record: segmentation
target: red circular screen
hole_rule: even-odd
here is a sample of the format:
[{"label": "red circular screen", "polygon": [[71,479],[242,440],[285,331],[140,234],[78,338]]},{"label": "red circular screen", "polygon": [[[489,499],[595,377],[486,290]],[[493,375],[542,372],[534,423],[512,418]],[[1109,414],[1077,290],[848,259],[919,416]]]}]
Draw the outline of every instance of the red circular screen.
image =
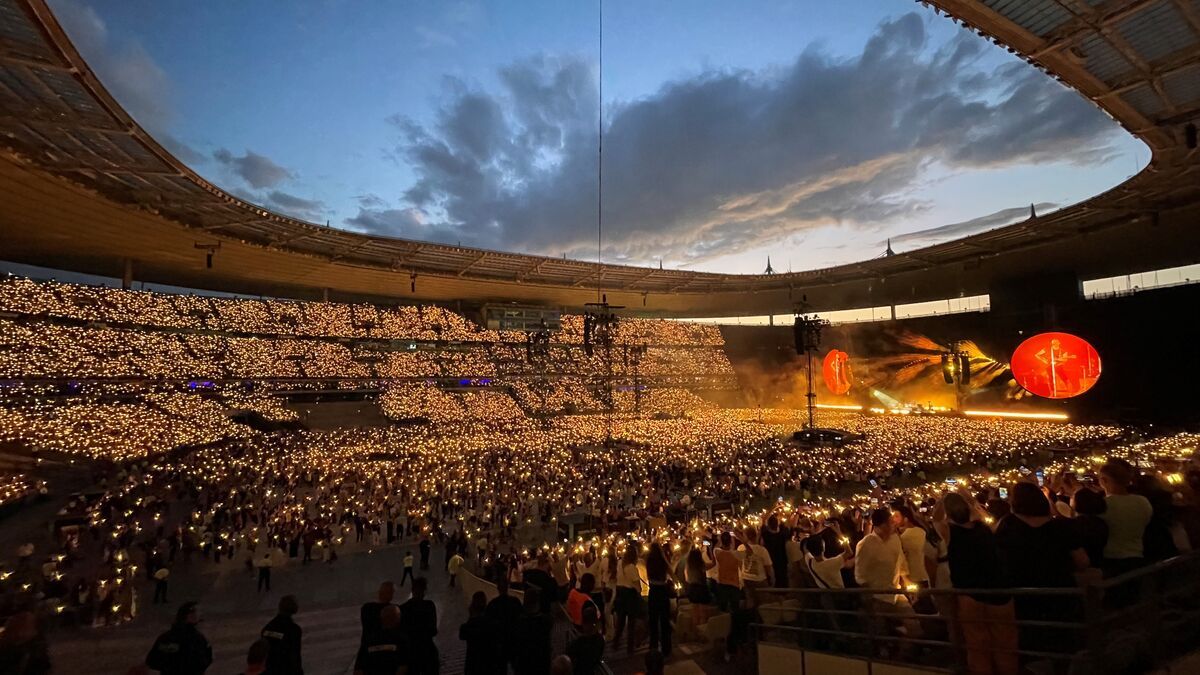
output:
[{"label": "red circular screen", "polygon": [[1096,350],[1085,340],[1069,333],[1051,332],[1039,334],[1029,338],[1019,345],[1012,355],[1010,366],[1013,376],[1020,386],[1038,396],[1054,399],[1070,398],[1084,393],[1094,385],[1101,373],[1101,360]]},{"label": "red circular screen", "polygon": [[823,379],[829,391],[836,395],[844,395],[849,392],[852,380],[848,353],[833,348],[825,357],[823,363]]}]

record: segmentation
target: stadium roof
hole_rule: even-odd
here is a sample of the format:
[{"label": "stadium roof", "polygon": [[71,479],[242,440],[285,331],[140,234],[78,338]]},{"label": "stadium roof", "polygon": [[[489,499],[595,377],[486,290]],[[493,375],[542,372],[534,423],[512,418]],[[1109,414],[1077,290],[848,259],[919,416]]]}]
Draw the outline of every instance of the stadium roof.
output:
[{"label": "stadium roof", "polygon": [[[1088,97],[1152,149],[1152,161],[1138,176],[1097,197],[1048,215],[943,244],[847,265],[788,274],[740,275],[609,265],[366,235],[303,222],[248,203],[207,182],[160,145],[121,108],[82,59],[43,0],[0,0],[0,260],[120,277],[128,258],[138,280],[221,291],[314,298],[327,288],[334,296],[480,302],[516,302],[576,307],[595,300],[598,284],[612,303],[672,315],[723,316],[788,312],[804,296],[815,310],[887,305],[986,293],[999,280],[1065,269],[1085,279],[1192,263],[1200,259],[1200,151],[1186,148],[1184,128],[1200,119],[1200,0],[937,0],[924,3],[1009,49]],[[211,270],[205,267],[206,246],[220,243]]]}]

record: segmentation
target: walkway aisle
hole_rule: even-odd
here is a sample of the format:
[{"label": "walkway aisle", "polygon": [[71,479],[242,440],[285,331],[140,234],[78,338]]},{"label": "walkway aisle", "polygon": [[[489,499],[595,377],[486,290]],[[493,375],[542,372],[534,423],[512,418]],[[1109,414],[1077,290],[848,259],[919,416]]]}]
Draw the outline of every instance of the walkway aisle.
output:
[{"label": "walkway aisle", "polygon": [[[307,675],[344,675],[350,671],[360,635],[359,605],[374,598],[379,582],[390,579],[396,582],[401,578],[403,551],[416,545],[356,554],[341,559],[331,565],[311,563],[305,567],[295,562],[274,571],[271,592],[255,593],[256,580],[241,566],[223,562],[219,573],[206,572],[214,566],[206,561],[193,560],[189,570],[178,569],[171,581],[170,605],[142,605],[138,618],[124,627],[55,631],[50,637],[54,672],[122,675],[144,658],[155,637],[168,626],[179,601],[199,599],[202,618],[201,629],[214,647],[214,663],[208,673],[222,674],[237,672],[244,664],[245,653],[265,623],[272,618],[281,595],[296,594],[301,610],[295,620],[304,629],[303,657]],[[458,627],[466,618],[466,604],[459,589],[447,588],[448,577],[440,567],[441,556],[436,546],[429,571],[424,574],[429,580],[429,597],[437,604],[439,619],[438,642],[443,661],[443,674],[461,673],[465,647],[458,638]],[[152,597],[151,585],[140,586],[139,603]],[[409,598],[409,586],[397,590],[398,603]]]}]

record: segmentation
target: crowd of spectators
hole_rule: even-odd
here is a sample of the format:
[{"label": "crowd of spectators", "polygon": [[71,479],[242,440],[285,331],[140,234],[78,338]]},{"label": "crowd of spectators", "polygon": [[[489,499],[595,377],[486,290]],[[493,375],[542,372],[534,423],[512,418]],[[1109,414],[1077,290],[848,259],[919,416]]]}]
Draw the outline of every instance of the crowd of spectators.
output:
[{"label": "crowd of spectators", "polygon": [[[162,293],[34,280],[8,274],[0,279],[0,313],[131,326],[207,330],[230,333],[303,337],[326,337],[394,340],[499,343],[525,343],[525,333],[484,329],[455,312],[434,305],[384,307],[368,304],[358,304],[236,298]],[[721,347],[725,342],[716,326],[662,320],[629,318],[621,320],[615,340],[619,344],[633,344],[704,347]],[[551,337],[553,343],[576,344],[583,343],[583,316],[567,314]]]},{"label": "crowd of spectators", "polygon": [[[726,647],[733,654],[744,641],[747,611],[762,613],[773,586],[862,587],[883,590],[874,609],[915,637],[927,628],[920,615],[952,616],[921,592],[925,588],[1063,587],[1090,566],[1111,577],[1187,549],[1200,533],[1194,517],[1200,474],[1191,469],[1193,434],[1143,440],[1116,426],[821,411],[818,423],[863,435],[848,446],[807,446],[786,440],[803,422],[802,410],[721,409],[679,386],[605,388],[601,375],[632,373],[627,351],[612,361],[582,349],[582,318],[566,316],[549,349],[532,355],[520,335],[486,330],[445,309],[175,296],[9,278],[0,283],[0,378],[56,378],[58,384],[21,384],[0,392],[0,442],[102,463],[104,472],[93,497],[72,499],[59,516],[79,515],[77,524],[57,528],[50,550],[22,547],[0,574],[0,611],[16,618],[27,607],[52,622],[109,625],[133,619],[142,579],[166,602],[171,568],[180,558],[257,569],[256,588],[269,590],[271,570],[283,564],[331,563],[360,548],[421,541],[425,557],[434,542],[497,585],[522,584],[528,604],[563,602],[580,635],[571,657],[587,663],[607,635],[632,647],[644,620],[654,653],[671,654],[675,599],[686,597],[696,624],[719,612],[733,616]],[[297,413],[252,385],[187,391],[180,383],[112,383],[97,394],[72,395],[73,379],[382,379],[380,407],[398,425],[333,431],[257,430],[230,417],[245,410],[276,422],[297,421]],[[733,375],[715,327],[632,319],[619,323],[619,343],[649,345],[637,372],[660,380]],[[953,616],[978,662],[983,641],[1043,651],[1048,646],[1009,622],[1046,609],[987,593],[957,598]],[[396,380],[437,377],[494,378],[490,386],[448,391],[433,382]],[[496,630],[487,606],[472,608],[475,628],[464,627],[464,640]],[[563,542],[558,529],[569,518],[587,523],[592,533]],[[0,502],[29,489],[25,478],[0,478]],[[382,616],[371,640],[404,626],[404,612]],[[985,635],[975,618],[992,620]]]}]

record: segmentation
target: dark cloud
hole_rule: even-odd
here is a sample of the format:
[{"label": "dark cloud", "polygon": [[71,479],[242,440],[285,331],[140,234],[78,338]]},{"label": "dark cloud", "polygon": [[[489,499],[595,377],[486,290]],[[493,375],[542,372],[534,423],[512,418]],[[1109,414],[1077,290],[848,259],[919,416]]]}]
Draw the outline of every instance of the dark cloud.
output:
[{"label": "dark cloud", "polygon": [[154,131],[162,131],[173,114],[170,102],[170,85],[168,77],[141,45],[135,42],[115,45],[110,42],[106,24],[92,8],[72,0],[57,0],[53,3],[56,16],[76,46],[85,56],[110,91],[140,124]]},{"label": "dark cloud", "polygon": [[277,164],[269,158],[248,150],[240,157],[233,155],[228,149],[220,148],[213,152],[213,158],[220,164],[230,169],[250,186],[257,189],[274,187],[286,180],[294,178],[294,174],[287,169]]},{"label": "dark cloud", "polygon": [[306,199],[278,190],[273,190],[265,195],[267,204],[275,209],[292,216],[312,221],[321,220],[328,211],[327,207],[322,201]]},{"label": "dark cloud", "polygon": [[134,41],[116,44],[110,41],[106,24],[92,8],[72,0],[54,0],[52,4],[55,15],[73,42],[110,92],[139,124],[145,128],[167,149],[187,164],[201,163],[206,160],[205,156],[180,139],[166,132],[176,115],[173,103],[171,83],[166,73],[140,44]]},{"label": "dark cloud", "polygon": [[193,148],[172,134],[161,132],[154,135],[155,139],[168,151],[185,164],[190,166],[207,162],[208,157]]},{"label": "dark cloud", "polygon": [[[967,236],[1014,223],[1029,218],[1030,210],[1028,206],[1003,209],[987,215],[960,222],[926,229],[891,237],[890,242],[894,249],[903,246],[909,249]],[[1058,203],[1043,202],[1033,205],[1040,216],[1058,208]],[[879,246],[886,246],[886,240],[879,242]]]},{"label": "dark cloud", "polygon": [[[943,45],[930,47],[922,18],[914,13],[881,24],[857,58],[839,59],[811,47],[785,68],[766,71],[718,70],[667,84],[647,98],[610,105],[605,114],[603,211],[607,259],[641,262],[662,258],[674,263],[689,263],[759,247],[827,224],[848,224],[867,231],[930,207],[911,195],[926,168],[936,163],[952,170],[1051,160],[1082,163],[1105,160],[1116,126],[1084,99],[1023,64],[983,67],[984,43],[965,31]],[[373,232],[554,254],[595,255],[598,97],[594,69],[581,59],[540,57],[512,64],[499,71],[500,91],[488,93],[450,79],[435,122],[423,125],[401,117],[391,119],[401,139],[389,152],[411,165],[417,177],[400,204],[363,204],[348,225]]]},{"label": "dark cloud", "polygon": [[430,236],[430,231],[420,211],[414,208],[395,209],[383,208],[381,209],[362,209],[357,216],[347,219],[347,223],[355,229],[368,234],[379,234],[404,238],[450,240],[444,236],[436,237]]}]

